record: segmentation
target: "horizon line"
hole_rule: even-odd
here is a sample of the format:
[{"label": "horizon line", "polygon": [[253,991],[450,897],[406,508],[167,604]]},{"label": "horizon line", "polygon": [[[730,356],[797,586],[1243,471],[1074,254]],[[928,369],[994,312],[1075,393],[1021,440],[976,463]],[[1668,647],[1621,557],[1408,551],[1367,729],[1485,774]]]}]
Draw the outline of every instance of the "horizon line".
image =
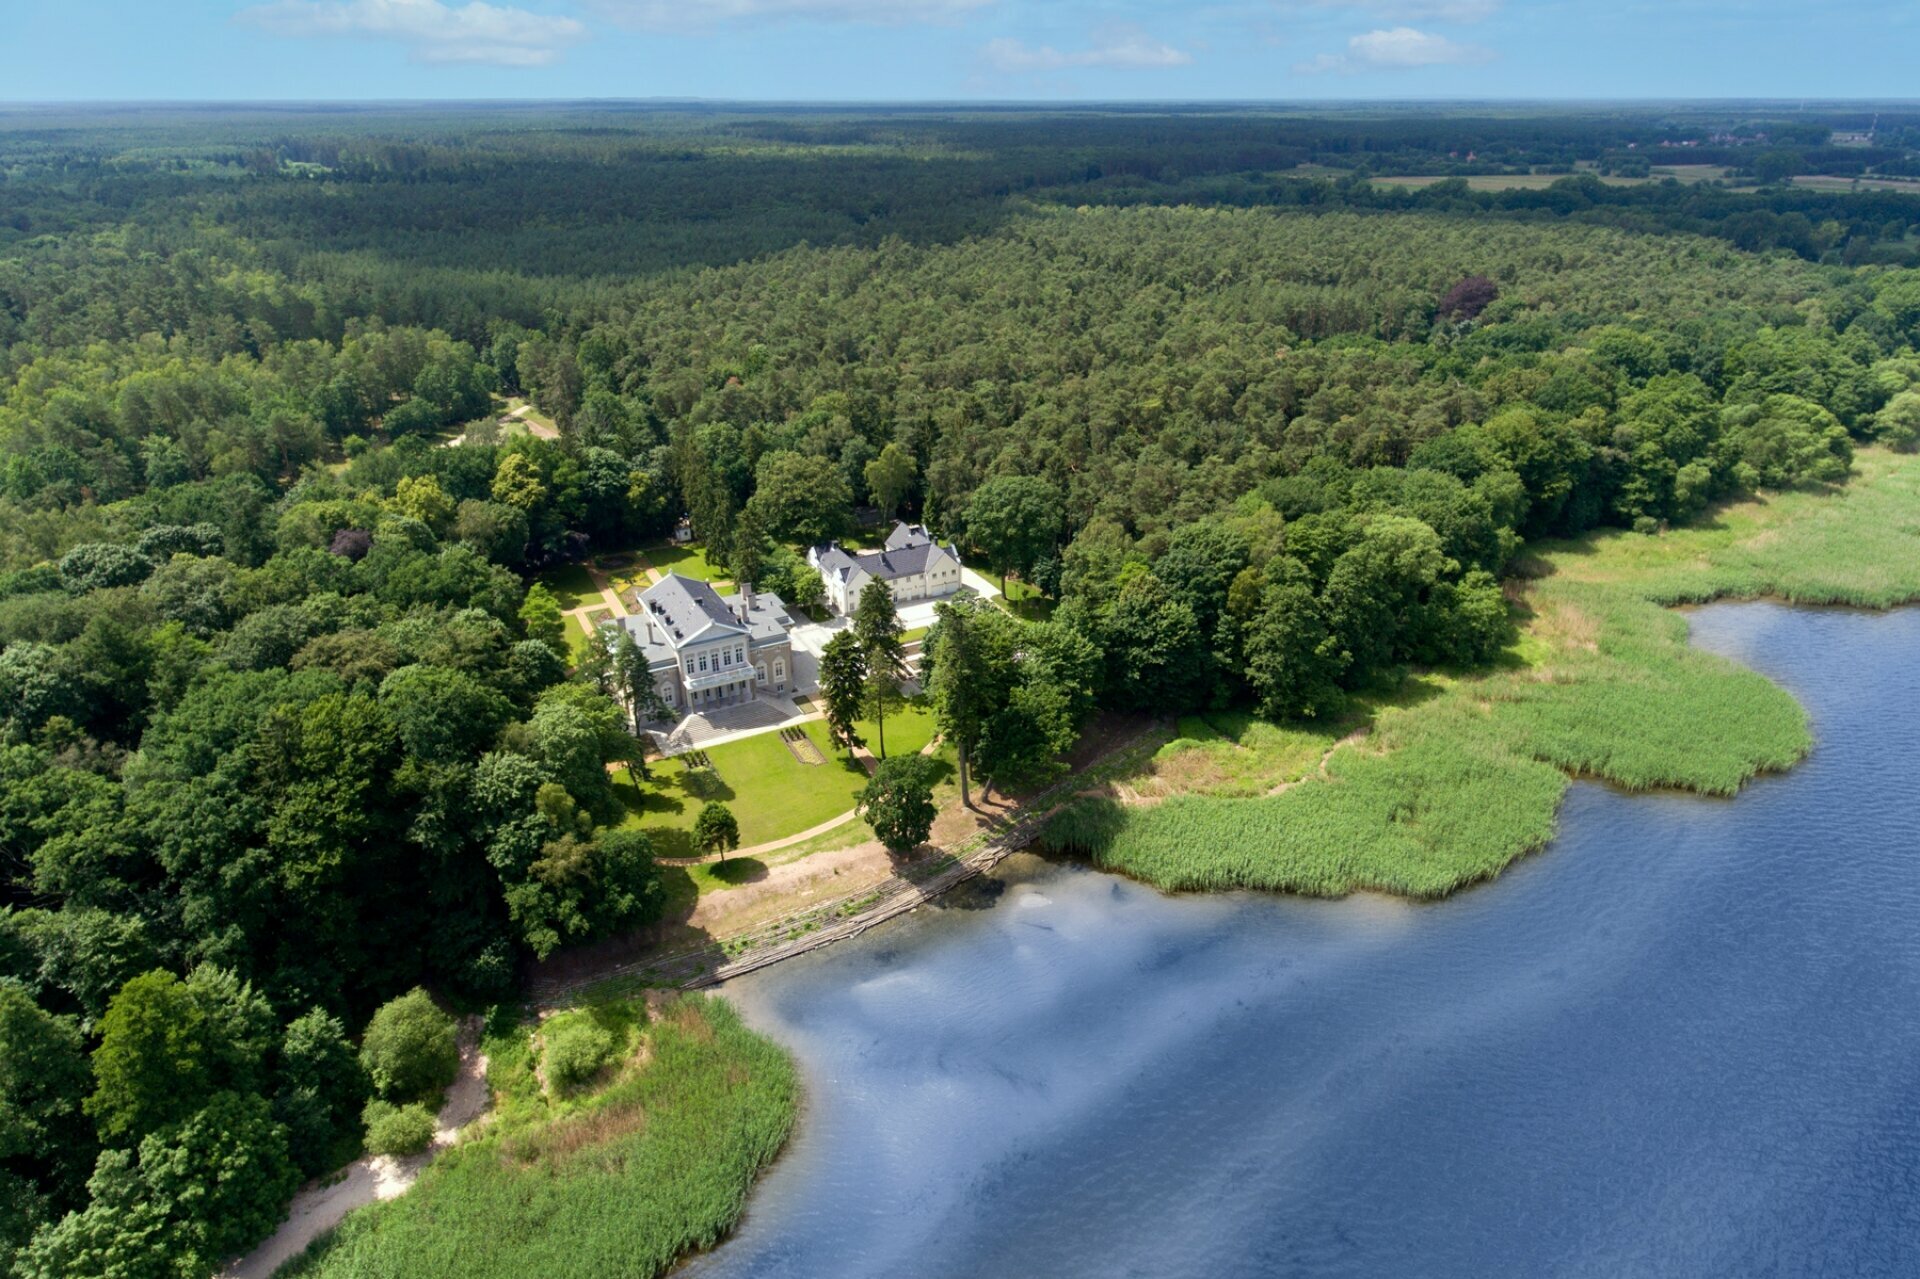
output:
[{"label": "horizon line", "polygon": [[1609,97],[1565,96],[1442,95],[1378,97],[1104,97],[754,98],[660,95],[656,96],[518,97],[211,98],[201,97],[104,99],[0,98],[0,110],[64,108],[117,109],[189,108],[412,107],[476,106],[499,107],[558,106],[681,106],[898,108],[1061,107],[1276,107],[1488,105],[1517,106],[1760,106],[1797,108],[1887,106],[1920,107],[1920,97],[1725,96],[1697,97],[1662,95]]}]

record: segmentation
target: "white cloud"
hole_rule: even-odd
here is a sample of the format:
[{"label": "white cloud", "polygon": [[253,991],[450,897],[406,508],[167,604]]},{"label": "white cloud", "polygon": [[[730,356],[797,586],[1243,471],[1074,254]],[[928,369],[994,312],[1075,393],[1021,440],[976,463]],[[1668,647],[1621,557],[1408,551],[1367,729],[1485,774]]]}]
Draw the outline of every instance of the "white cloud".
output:
[{"label": "white cloud", "polygon": [[696,31],[719,27],[769,23],[787,20],[898,26],[919,23],[950,24],[993,4],[997,0],[585,0],[589,8],[619,25],[651,30]]},{"label": "white cloud", "polygon": [[1096,31],[1089,48],[1064,52],[1048,45],[1033,46],[1014,38],[994,39],[983,48],[982,57],[995,70],[1008,73],[1045,72],[1076,68],[1132,69],[1158,69],[1192,64],[1193,56],[1132,26],[1111,26]]},{"label": "white cloud", "polygon": [[1354,74],[1380,70],[1401,70],[1443,65],[1467,65],[1488,62],[1496,56],[1493,51],[1482,46],[1453,41],[1443,36],[1403,26],[1373,31],[1352,37],[1344,54],[1322,53],[1310,61],[1296,64],[1294,71],[1307,74],[1332,73]]},{"label": "white cloud", "polygon": [[584,36],[586,28],[578,19],[489,4],[479,0],[453,6],[435,0],[277,0],[240,11],[236,20],[277,35],[292,37],[342,36],[387,39],[405,45],[412,60],[425,63],[475,63],[514,67],[544,66],[555,62],[566,47]]},{"label": "white cloud", "polygon": [[1276,0],[1282,8],[1295,10],[1308,9],[1359,9],[1386,21],[1409,23],[1414,22],[1470,23],[1486,20],[1500,9],[1502,0]]}]

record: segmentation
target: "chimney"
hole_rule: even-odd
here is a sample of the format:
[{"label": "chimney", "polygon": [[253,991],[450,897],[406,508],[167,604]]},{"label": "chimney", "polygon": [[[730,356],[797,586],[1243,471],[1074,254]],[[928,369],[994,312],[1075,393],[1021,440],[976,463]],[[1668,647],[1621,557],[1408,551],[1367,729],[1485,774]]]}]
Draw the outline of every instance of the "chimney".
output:
[{"label": "chimney", "polygon": [[753,587],[751,581],[742,581],[739,585],[739,613],[742,623],[749,623],[753,606]]}]

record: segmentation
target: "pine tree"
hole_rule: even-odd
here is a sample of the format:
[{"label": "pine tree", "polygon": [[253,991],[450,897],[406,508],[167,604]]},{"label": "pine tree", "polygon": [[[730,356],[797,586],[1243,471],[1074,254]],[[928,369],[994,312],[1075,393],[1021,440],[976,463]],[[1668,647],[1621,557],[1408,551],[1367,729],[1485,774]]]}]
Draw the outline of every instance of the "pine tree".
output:
[{"label": "pine tree", "polygon": [[851,631],[842,631],[822,649],[819,681],[829,732],[834,741],[846,749],[850,755],[864,743],[855,727],[866,695],[867,672],[859,641]]},{"label": "pine tree", "polygon": [[971,628],[972,622],[967,609],[950,603],[937,606],[939,620],[932,652],[932,671],[928,690],[933,702],[936,721],[944,737],[956,745],[962,805],[972,807],[969,789],[969,762],[972,748],[977,744],[985,720],[983,655]]},{"label": "pine tree", "polygon": [[875,578],[863,590],[857,604],[852,626],[866,669],[866,702],[878,728],[879,757],[886,758],[884,720],[888,704],[899,696],[899,685],[908,676],[902,626],[896,610],[891,587]]}]

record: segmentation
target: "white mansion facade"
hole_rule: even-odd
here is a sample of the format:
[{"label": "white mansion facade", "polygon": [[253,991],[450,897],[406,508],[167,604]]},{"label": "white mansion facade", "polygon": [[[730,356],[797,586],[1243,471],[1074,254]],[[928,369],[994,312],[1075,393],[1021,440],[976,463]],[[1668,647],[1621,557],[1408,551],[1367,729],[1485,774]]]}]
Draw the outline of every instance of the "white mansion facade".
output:
[{"label": "white mansion facade", "polygon": [[773,695],[786,696],[793,692],[795,675],[790,634],[793,623],[778,595],[744,589],[734,597],[722,597],[706,582],[671,573],[641,594],[639,610],[614,624],[625,626],[645,655],[662,699],[682,715]]},{"label": "white mansion facade", "polygon": [[828,605],[843,616],[854,611],[864,586],[874,580],[885,581],[892,590],[896,604],[945,596],[958,591],[962,584],[960,556],[955,545],[937,543],[924,526],[897,523],[881,551],[853,553],[832,542],[808,549],[807,562],[821,573]]}]

